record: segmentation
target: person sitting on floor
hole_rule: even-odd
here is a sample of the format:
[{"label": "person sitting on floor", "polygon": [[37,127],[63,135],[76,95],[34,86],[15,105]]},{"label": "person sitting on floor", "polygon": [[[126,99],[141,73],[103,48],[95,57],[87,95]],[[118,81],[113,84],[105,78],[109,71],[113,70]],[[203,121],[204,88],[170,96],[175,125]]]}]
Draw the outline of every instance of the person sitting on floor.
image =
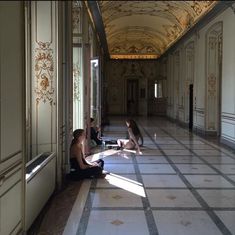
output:
[{"label": "person sitting on floor", "polygon": [[[133,119],[128,119],[130,120],[126,120],[126,124],[128,128],[128,135],[129,139],[118,139],[117,142],[119,147],[131,150],[137,150],[137,153],[141,153],[140,148],[143,144],[143,137],[139,129],[137,124],[136,123]],[[141,143],[139,145],[139,141],[140,139]]]},{"label": "person sitting on floor", "polygon": [[104,161],[100,159],[94,162],[89,162],[89,161],[85,159],[83,152],[83,143],[85,139],[85,131],[82,129],[76,129],[73,133],[73,139],[71,143],[70,150],[70,161],[71,171],[70,176],[74,179],[81,179],[95,177],[100,178],[104,178],[107,174],[103,173]]},{"label": "person sitting on floor", "polygon": [[100,130],[101,129],[95,126],[95,122],[93,118],[90,118],[90,136],[91,140],[92,140],[98,145],[102,145],[102,141],[99,136]]}]

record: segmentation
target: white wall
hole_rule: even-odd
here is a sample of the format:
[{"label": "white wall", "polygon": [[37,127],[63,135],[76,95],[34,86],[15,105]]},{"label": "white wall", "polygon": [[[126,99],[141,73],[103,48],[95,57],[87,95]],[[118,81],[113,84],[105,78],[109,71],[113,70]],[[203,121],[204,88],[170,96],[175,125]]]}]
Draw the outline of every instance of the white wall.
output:
[{"label": "white wall", "polygon": [[235,144],[235,43],[234,45],[235,39],[235,23],[234,25],[235,18],[235,14],[230,7],[223,15],[223,62],[222,67],[223,65],[222,72],[222,101],[221,103],[222,107],[221,112],[222,110],[222,123],[221,132],[222,141],[232,145],[234,148]]},{"label": "white wall", "polygon": [[24,169],[25,147],[24,133],[25,127],[24,82],[25,78],[24,69],[24,13],[23,2],[18,1],[12,2],[4,1],[0,1],[0,27],[1,31],[0,36],[0,234],[8,235],[9,234],[18,234],[23,231],[24,217],[23,208],[24,210]]},{"label": "white wall", "polygon": [[[177,111],[173,107],[177,108],[177,106],[173,104],[179,100],[182,96],[187,99],[186,94],[183,94],[183,89],[180,90],[179,97],[174,97],[178,76],[175,72],[176,63],[172,57],[175,52],[186,49],[186,45],[190,42],[194,42],[194,50],[193,55],[194,65],[189,68],[186,62],[186,69],[181,66],[181,78],[180,83],[184,83],[184,80],[187,79],[187,68],[192,69],[189,73],[193,73],[194,93],[194,128],[198,129],[205,132],[209,132],[207,116],[208,109],[207,104],[208,100],[207,81],[207,70],[208,72],[207,63],[207,49],[209,45],[206,39],[207,33],[212,26],[219,22],[222,22],[223,41],[222,64],[222,80],[221,85],[217,90],[221,89],[221,115],[222,119],[221,126],[221,138],[228,141],[231,143],[235,143],[235,80],[234,76],[235,72],[235,26],[234,22],[235,18],[235,14],[231,8],[227,8],[224,12],[221,13],[193,35],[186,39],[180,45],[179,44],[173,53],[167,55],[168,64],[167,68],[168,70],[167,74],[168,86],[168,106],[167,115],[172,118],[177,119],[186,123],[188,120],[177,117]],[[180,53],[180,64],[187,60],[185,53]],[[179,87],[183,87],[185,86],[179,83]]]}]

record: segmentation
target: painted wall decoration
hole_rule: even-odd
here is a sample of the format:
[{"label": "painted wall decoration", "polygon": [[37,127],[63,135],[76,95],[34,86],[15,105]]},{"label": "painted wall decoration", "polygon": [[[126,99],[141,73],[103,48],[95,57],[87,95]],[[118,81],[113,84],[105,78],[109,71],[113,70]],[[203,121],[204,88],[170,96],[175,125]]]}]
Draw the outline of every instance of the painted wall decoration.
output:
[{"label": "painted wall decoration", "polygon": [[[31,26],[31,39],[32,61],[31,69],[32,79],[31,116],[32,123],[31,130],[31,159],[43,152],[56,151],[57,135],[56,131],[57,125],[57,106],[58,102],[57,97],[57,66],[56,62],[58,54],[56,42],[57,32],[58,34],[57,28],[56,19],[57,4],[56,2],[36,1],[31,3],[31,17],[32,21]],[[49,21],[45,25],[45,19]]]},{"label": "painted wall decoration", "polygon": [[220,70],[219,61],[221,61],[222,55],[222,51],[220,46],[221,42],[222,28],[222,23],[218,22],[211,27],[208,31],[206,37],[207,46],[206,57],[206,78],[207,76],[206,82],[207,92],[206,96],[207,100],[206,105],[206,125],[207,131],[215,131],[215,132],[219,131],[219,126],[218,122],[220,119],[219,107],[220,91],[220,81],[219,83],[221,71]]},{"label": "painted wall decoration", "polygon": [[215,74],[210,74],[208,78],[208,83],[207,81],[208,87],[208,96],[213,97],[215,97],[217,91],[217,87]]},{"label": "painted wall decoration", "polygon": [[109,51],[111,58],[122,59],[153,59],[157,58],[161,55],[186,32],[203,16],[216,5],[217,1],[98,1],[105,29]]},{"label": "painted wall decoration", "polygon": [[80,82],[80,69],[79,64],[74,63],[73,66],[73,97],[74,101],[80,101],[80,89],[79,91],[80,86],[79,88]]},{"label": "painted wall decoration", "polygon": [[36,88],[35,86],[36,100],[37,104],[42,101],[44,103],[48,102],[47,101],[51,104],[53,103],[54,97],[53,97],[55,89],[53,85],[54,74],[53,57],[53,51],[50,47],[51,43],[49,42],[41,42],[37,43],[38,47],[35,48],[35,76]]},{"label": "painted wall decoration", "polygon": [[81,29],[82,31],[81,24],[81,14],[82,10],[81,3],[78,1],[72,1],[72,23],[73,35],[76,35],[81,33],[82,32]]},{"label": "painted wall decoration", "polygon": [[72,26],[73,32],[72,30],[73,50],[73,82],[72,80],[73,86],[73,121],[71,121],[72,125],[72,129],[82,128],[83,126],[83,98],[82,100],[83,94],[83,83],[82,79],[83,75],[82,66],[82,57],[83,53],[82,44],[82,24],[83,6],[81,1],[72,1]]}]

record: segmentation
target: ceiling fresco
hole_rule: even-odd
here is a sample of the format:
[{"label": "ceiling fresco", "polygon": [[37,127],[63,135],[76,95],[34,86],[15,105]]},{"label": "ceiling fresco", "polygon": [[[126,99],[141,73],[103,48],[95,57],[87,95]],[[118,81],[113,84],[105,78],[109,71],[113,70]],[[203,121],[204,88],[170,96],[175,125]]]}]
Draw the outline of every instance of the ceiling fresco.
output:
[{"label": "ceiling fresco", "polygon": [[195,24],[198,20],[212,9],[216,5],[217,1],[97,1],[103,21],[110,57],[114,59],[155,59],[159,57]]}]

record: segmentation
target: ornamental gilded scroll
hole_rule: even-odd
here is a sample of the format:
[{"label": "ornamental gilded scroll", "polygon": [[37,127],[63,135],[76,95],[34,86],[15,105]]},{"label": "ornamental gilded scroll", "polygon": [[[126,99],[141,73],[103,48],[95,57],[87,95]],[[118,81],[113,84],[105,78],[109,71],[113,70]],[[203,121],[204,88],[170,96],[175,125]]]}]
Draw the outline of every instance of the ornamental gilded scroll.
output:
[{"label": "ornamental gilded scroll", "polygon": [[211,73],[208,77],[208,96],[213,97],[215,97],[216,93],[216,77],[215,75]]},{"label": "ornamental gilded scroll", "polygon": [[76,1],[73,1],[72,4],[72,24],[73,34],[76,34],[81,33],[81,13],[82,11],[80,3]]},{"label": "ornamental gilded scroll", "polygon": [[79,82],[80,84],[80,68],[78,63],[74,64],[73,65],[73,93],[74,101],[80,101]]},{"label": "ornamental gilded scroll", "polygon": [[46,104],[47,100],[51,105],[53,103],[54,93],[55,90],[53,86],[54,67],[53,64],[53,51],[50,47],[51,43],[47,42],[37,42],[38,46],[35,50],[35,77],[36,85],[35,89],[36,99],[38,105],[41,101]]}]

